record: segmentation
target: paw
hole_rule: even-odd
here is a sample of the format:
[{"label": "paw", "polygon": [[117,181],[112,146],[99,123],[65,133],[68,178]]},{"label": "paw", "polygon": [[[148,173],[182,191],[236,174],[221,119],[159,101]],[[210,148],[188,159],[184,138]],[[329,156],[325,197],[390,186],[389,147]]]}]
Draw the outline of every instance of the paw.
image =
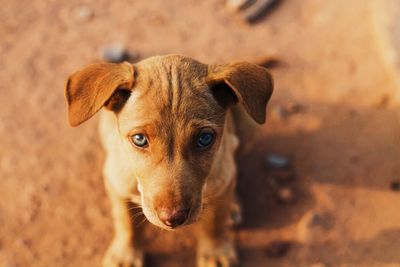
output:
[{"label": "paw", "polygon": [[234,267],[238,266],[238,261],[235,249],[231,242],[225,242],[217,246],[209,246],[211,245],[205,246],[203,245],[199,246],[197,262],[197,267]]},{"label": "paw", "polygon": [[144,258],[142,249],[137,249],[133,248],[132,243],[120,241],[116,238],[111,244],[108,249],[103,259],[102,266],[105,267],[143,267],[143,260]]}]

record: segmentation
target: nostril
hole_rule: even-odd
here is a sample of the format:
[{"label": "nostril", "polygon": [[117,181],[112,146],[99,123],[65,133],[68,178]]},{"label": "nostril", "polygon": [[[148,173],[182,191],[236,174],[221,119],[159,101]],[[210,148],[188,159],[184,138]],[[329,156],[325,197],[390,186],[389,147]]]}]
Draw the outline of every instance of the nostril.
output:
[{"label": "nostril", "polygon": [[161,221],[166,225],[170,227],[174,228],[181,225],[185,223],[188,217],[189,213],[189,209],[181,210],[172,210],[162,209],[159,213],[158,215]]},{"label": "nostril", "polygon": [[166,222],[168,226],[175,227],[181,225],[186,222],[189,212],[188,210],[180,210],[176,212],[166,221]]}]

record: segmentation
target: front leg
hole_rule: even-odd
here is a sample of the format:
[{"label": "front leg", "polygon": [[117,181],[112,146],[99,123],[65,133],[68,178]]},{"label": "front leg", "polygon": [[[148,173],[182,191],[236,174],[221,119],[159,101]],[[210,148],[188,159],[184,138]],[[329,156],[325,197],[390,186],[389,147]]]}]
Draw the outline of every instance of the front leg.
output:
[{"label": "front leg", "polygon": [[111,202],[113,220],[115,235],[103,259],[103,267],[143,267],[143,256],[141,231],[138,230],[134,223],[142,210],[138,207],[129,208],[129,204],[127,199],[119,197],[115,191],[105,178],[105,184],[107,193]]},{"label": "front leg", "polygon": [[234,183],[232,183],[223,194],[214,199],[209,200],[209,203],[206,203],[204,209],[203,214],[199,223],[197,259],[197,267],[228,267],[237,266],[238,262],[233,240],[233,235],[231,227],[229,225],[229,221],[231,213],[231,209],[234,193]]}]

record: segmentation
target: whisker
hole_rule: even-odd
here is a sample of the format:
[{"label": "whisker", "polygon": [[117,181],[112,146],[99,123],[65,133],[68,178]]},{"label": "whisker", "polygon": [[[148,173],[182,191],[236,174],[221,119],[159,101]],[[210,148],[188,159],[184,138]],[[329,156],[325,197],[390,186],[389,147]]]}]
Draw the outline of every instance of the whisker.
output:
[{"label": "whisker", "polygon": [[132,223],[135,223],[135,220],[141,216],[145,215],[144,214],[143,212],[139,212],[137,213],[132,216],[131,217]]},{"label": "whisker", "polygon": [[129,207],[128,210],[133,211],[142,210],[142,207],[140,206],[132,206],[134,207]]},{"label": "whisker", "polygon": [[144,219],[136,226],[139,227],[140,227],[147,219],[144,215]]}]

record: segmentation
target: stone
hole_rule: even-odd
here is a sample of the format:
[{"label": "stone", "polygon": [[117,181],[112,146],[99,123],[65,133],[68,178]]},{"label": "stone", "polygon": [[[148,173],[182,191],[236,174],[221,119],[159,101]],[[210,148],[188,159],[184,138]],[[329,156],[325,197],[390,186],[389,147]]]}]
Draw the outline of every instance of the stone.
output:
[{"label": "stone", "polygon": [[285,120],[292,116],[296,114],[303,113],[305,112],[306,108],[304,105],[297,103],[293,102],[289,102],[282,105],[276,105],[272,107],[272,111],[271,113],[273,118],[277,120]]},{"label": "stone", "polygon": [[333,216],[329,212],[320,210],[312,210],[305,214],[298,224],[298,237],[299,241],[308,244],[316,244],[325,242],[328,238],[328,234],[334,225],[334,220]]},{"label": "stone", "polygon": [[74,9],[73,14],[74,12],[74,17],[75,17],[77,21],[85,22],[90,20],[94,15],[94,14],[93,10],[89,7],[85,5],[81,5],[83,6],[78,6],[78,7]]},{"label": "stone", "polygon": [[292,189],[288,187],[282,187],[277,190],[276,196],[279,203],[285,204],[292,203],[294,200],[294,195]]},{"label": "stone", "polygon": [[236,12],[243,9],[247,7],[253,3],[254,3],[254,0],[227,0],[226,2],[226,6],[228,10],[232,12]]},{"label": "stone", "polygon": [[285,168],[289,167],[291,163],[289,159],[287,157],[280,155],[270,153],[272,154],[267,155],[266,160],[266,162],[269,167],[276,168]]},{"label": "stone", "polygon": [[285,119],[286,117],[286,115],[284,111],[282,106],[280,105],[274,105],[272,108],[271,113],[271,117],[274,119],[279,121]]},{"label": "stone", "polygon": [[244,14],[245,20],[249,23],[254,23],[256,22],[265,16],[273,10],[277,5],[280,1],[278,0],[257,0],[254,4],[247,9]]},{"label": "stone", "polygon": [[113,63],[119,63],[130,60],[132,57],[128,52],[124,46],[121,44],[117,43],[106,47],[103,50],[103,59],[106,61]]},{"label": "stone", "polygon": [[304,112],[305,111],[305,107],[302,105],[298,103],[292,102],[290,102],[286,104],[285,108],[286,114],[287,112],[289,116],[290,115]]}]

